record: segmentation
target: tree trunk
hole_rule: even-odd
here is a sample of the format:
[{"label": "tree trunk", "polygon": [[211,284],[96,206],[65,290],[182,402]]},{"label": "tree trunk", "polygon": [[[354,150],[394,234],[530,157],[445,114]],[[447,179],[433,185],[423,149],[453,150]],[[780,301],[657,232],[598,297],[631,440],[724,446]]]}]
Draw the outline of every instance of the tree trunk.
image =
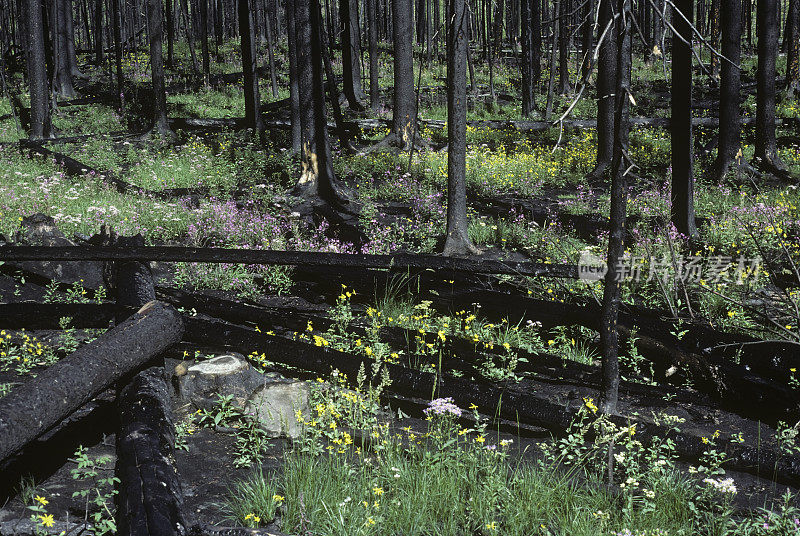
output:
[{"label": "tree trunk", "polygon": [[370,93],[370,107],[373,111],[377,110],[380,104],[379,72],[378,53],[378,23],[376,11],[376,5],[378,0],[366,0],[369,49]]},{"label": "tree trunk", "polygon": [[201,51],[202,59],[202,70],[204,77],[204,82],[208,85],[210,74],[210,57],[208,37],[208,0],[198,0],[199,4],[200,26]]},{"label": "tree trunk", "polygon": [[250,2],[255,0],[238,0],[238,15],[241,44],[245,103],[245,116],[246,124],[259,136],[263,133],[264,129],[260,111],[260,99],[257,68],[256,63],[256,53],[255,38],[253,30],[253,20]]},{"label": "tree trunk", "polygon": [[124,96],[124,78],[122,68],[122,43],[121,34],[122,24],[120,4],[120,0],[110,0],[112,8],[114,52],[115,56],[116,78],[117,91],[119,102],[120,112],[124,114],[125,103]]},{"label": "tree trunk", "polygon": [[149,0],[148,13],[148,33],[150,45],[150,58],[154,96],[153,101],[153,127],[161,137],[167,137],[172,135],[167,119],[166,92],[164,75],[162,37],[162,23],[163,17],[161,0]]},{"label": "tree trunk", "polygon": [[593,39],[595,22],[596,0],[587,0],[586,6],[582,13],[584,20],[582,30],[582,46],[581,79],[585,84],[590,73],[591,67],[593,63],[592,54],[593,56],[593,47],[594,43]]},{"label": "tree trunk", "polygon": [[356,0],[339,0],[340,12],[340,18],[342,22],[342,31],[341,38],[343,69],[343,92],[351,109],[362,110],[364,97],[361,85],[361,70],[360,65],[361,53],[358,8]]},{"label": "tree trunk", "polygon": [[559,28],[559,93],[563,95],[567,94],[570,90],[569,73],[569,40],[570,30],[568,24],[569,0],[559,0],[558,22]]},{"label": "tree trunk", "polygon": [[152,302],[126,321],[42,372],[38,376],[15,388],[0,401],[0,460],[6,458],[59,422],[127,374],[143,365],[180,339],[183,333],[183,324],[179,313],[171,307],[157,302]]},{"label": "tree trunk", "polygon": [[27,52],[27,65],[31,104],[30,139],[39,139],[51,136],[51,124],[49,100],[49,93],[45,52],[43,20],[43,9],[41,0],[26,0]]},{"label": "tree trunk", "polygon": [[183,20],[186,32],[192,64],[192,68],[195,73],[199,71],[196,55],[195,38],[188,10],[188,4],[187,0],[180,0],[180,4],[181,16]]},{"label": "tree trunk", "polygon": [[166,32],[167,38],[167,55],[166,66],[170,68],[174,68],[174,45],[175,29],[173,9],[174,5],[173,0],[166,0],[165,5]]},{"label": "tree trunk", "polygon": [[65,25],[67,62],[69,66],[70,72],[73,77],[82,77],[83,75],[80,71],[77,64],[77,59],[75,45],[75,36],[72,4],[72,0],[66,0],[65,5]]},{"label": "tree trunk", "polygon": [[277,76],[274,55],[274,49],[272,25],[271,17],[269,11],[265,11],[264,24],[265,22],[266,39],[268,51],[268,59],[270,71],[270,77],[273,99],[277,99],[278,97]]},{"label": "tree trunk", "polygon": [[179,478],[173,463],[175,432],[172,414],[172,403],[169,386],[162,366],[150,368],[136,375],[132,381],[120,391],[117,401],[120,425],[116,438],[117,459],[115,472],[120,481],[115,501],[117,505],[116,518],[119,533],[131,536],[176,536],[186,534],[189,525],[184,515],[183,495]]},{"label": "tree trunk", "polygon": [[535,107],[533,75],[533,57],[535,53],[533,46],[533,32],[531,14],[531,3],[538,0],[521,0],[521,23],[522,45],[521,65],[522,77],[522,118],[530,118]]},{"label": "tree trunk", "polygon": [[686,19],[677,12],[673,18],[674,26],[680,37],[687,40],[688,44],[683,42],[679,37],[673,35],[672,46],[672,99],[671,132],[672,162],[672,222],[679,232],[689,237],[693,237],[697,235],[694,211],[693,131],[691,117],[692,91],[692,37],[691,25],[693,18],[692,0],[680,0],[675,3],[676,9],[683,13]]},{"label": "tree trunk", "polygon": [[757,0],[758,63],[757,70],[755,158],[755,163],[766,171],[781,175],[785,175],[785,166],[777,154],[775,127],[776,85],[776,64],[779,28],[777,18],[778,5],[776,0]]},{"label": "tree trunk", "polygon": [[[556,69],[556,59],[557,47],[559,40],[560,25],[554,20],[552,23],[552,41],[551,45],[549,67],[550,69],[547,90],[547,94],[544,119],[549,122],[552,111],[554,98]],[[557,13],[558,5],[562,0],[557,0],[553,7],[553,13]]]},{"label": "tree trunk", "polygon": [[741,72],[739,67],[741,56],[742,17],[740,0],[722,0],[720,19],[721,33],[722,55],[730,61],[722,61],[721,68],[719,115],[720,120],[718,156],[715,164],[714,175],[715,181],[722,181],[730,165],[739,153],[741,140],[741,118],[739,106],[739,101],[741,85]]},{"label": "tree trunk", "polygon": [[587,180],[597,180],[601,178],[610,165],[613,157],[614,139],[614,97],[617,74],[617,25],[613,18],[614,11],[612,5],[613,0],[599,0],[600,4],[598,31],[601,39],[599,54],[597,82],[597,133],[598,139],[596,165],[593,171],[587,176]]},{"label": "tree trunk", "polygon": [[800,99],[800,1],[796,0],[789,0],[789,7],[787,15],[788,31],[787,69],[786,73],[787,83],[787,97],[793,99]]},{"label": "tree trunk", "polygon": [[94,35],[95,58],[95,62],[98,68],[102,67],[104,58],[103,43],[103,0],[95,0],[93,17]]},{"label": "tree trunk", "polygon": [[540,0],[530,0],[531,14],[531,38],[532,56],[533,60],[532,65],[532,83],[534,87],[538,86],[541,80],[541,63],[540,59],[542,44],[541,13]]},{"label": "tree trunk", "polygon": [[289,58],[290,98],[291,132],[292,146],[292,151],[296,153],[300,153],[302,146],[301,124],[300,113],[299,80],[299,75],[297,63],[297,52],[294,7],[294,0],[286,0],[286,8],[287,30]]},{"label": "tree trunk", "polygon": [[451,12],[448,23],[447,44],[447,55],[448,59],[447,72],[448,128],[448,178],[446,238],[443,251],[444,256],[462,256],[479,252],[469,239],[466,200],[466,118],[467,106],[466,73],[465,69],[467,48],[468,14],[464,0],[450,0]]},{"label": "tree trunk", "polygon": [[313,204],[327,204],[337,209],[347,210],[349,202],[347,196],[334,174],[326,117],[322,59],[321,20],[321,12],[318,0],[295,0],[294,7],[296,42],[298,65],[300,108],[302,143],[302,174],[293,191],[294,195],[304,197]]},{"label": "tree trunk", "polygon": [[414,87],[413,58],[411,41],[412,35],[412,25],[411,0],[392,0],[392,8],[394,59],[394,80],[392,133],[400,146],[407,147],[415,136],[416,128],[416,109],[417,105]]},{"label": "tree trunk", "polygon": [[[710,21],[711,29],[711,45],[715,50],[719,50],[720,46],[720,11],[721,7],[720,4],[721,0],[712,0],[711,5]],[[719,79],[720,75],[720,61],[717,55],[713,54],[711,56],[711,75],[713,79]]]},{"label": "tree trunk", "polygon": [[55,7],[53,11],[55,20],[54,27],[56,37],[55,41],[56,57],[56,84],[58,95],[61,99],[67,100],[75,98],[77,94],[74,88],[72,73],[69,60],[68,32],[69,28],[67,22],[67,11],[70,10],[70,0],[55,0]]},{"label": "tree trunk", "polygon": [[617,76],[614,103],[615,110],[614,123],[614,149],[611,167],[612,177],[607,268],[600,319],[600,335],[602,351],[602,382],[600,408],[606,413],[616,413],[619,387],[618,339],[617,326],[619,311],[620,294],[619,265],[623,258],[628,184],[626,172],[628,164],[626,156],[628,149],[629,127],[628,123],[631,70],[631,42],[630,21],[632,17],[630,0],[618,0],[618,12],[622,14],[618,28]]}]

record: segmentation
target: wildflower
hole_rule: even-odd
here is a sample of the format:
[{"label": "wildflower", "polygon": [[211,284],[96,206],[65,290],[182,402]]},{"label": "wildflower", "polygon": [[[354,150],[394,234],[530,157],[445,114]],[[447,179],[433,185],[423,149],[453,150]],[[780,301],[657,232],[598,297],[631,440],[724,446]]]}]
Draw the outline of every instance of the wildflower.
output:
[{"label": "wildflower", "polygon": [[495,521],[490,522],[492,523],[488,523],[486,524],[486,528],[487,530],[491,530],[493,531],[497,529],[497,526]]},{"label": "wildflower", "polygon": [[45,526],[46,527],[52,527],[54,523],[54,519],[52,514],[46,514],[44,515],[39,515],[38,517],[41,521],[41,525]]},{"label": "wildflower", "polygon": [[446,340],[445,333],[443,330],[439,330],[437,333],[439,339],[444,342]]},{"label": "wildflower", "polygon": [[384,492],[383,488],[379,487],[375,487],[374,486],[373,491],[374,494],[379,496],[384,494]]},{"label": "wildflower", "polygon": [[372,516],[367,519],[367,524],[371,525],[375,525],[376,523]]},{"label": "wildflower", "polygon": [[286,498],[280,495],[276,494],[272,496],[272,498],[274,502],[283,502],[285,499]]},{"label": "wildflower", "polygon": [[453,415],[457,417],[461,417],[462,411],[458,406],[456,406],[452,397],[448,397],[444,398],[433,399],[428,405],[428,408],[423,411],[428,416],[432,416],[432,414],[441,415]]},{"label": "wildflower", "polygon": [[41,504],[43,506],[47,505],[50,502],[45,498],[41,496],[37,495],[34,498],[34,500]]},{"label": "wildflower", "polygon": [[591,413],[597,413],[598,409],[598,408],[594,403],[592,398],[588,398],[584,397],[583,399],[585,407],[586,407],[593,412]]},{"label": "wildflower", "polygon": [[485,441],[485,437],[483,436],[479,436],[475,438],[475,442],[480,443],[484,443]]}]

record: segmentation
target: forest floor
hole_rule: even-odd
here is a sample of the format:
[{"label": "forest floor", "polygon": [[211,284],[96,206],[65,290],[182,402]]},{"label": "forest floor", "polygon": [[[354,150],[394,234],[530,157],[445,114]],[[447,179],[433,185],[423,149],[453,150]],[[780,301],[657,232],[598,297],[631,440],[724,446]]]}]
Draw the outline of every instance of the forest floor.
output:
[{"label": "forest floor", "polygon": [[[271,524],[293,534],[779,534],[800,534],[797,481],[788,484],[757,460],[749,472],[725,469],[732,445],[779,453],[784,460],[800,457],[799,409],[739,401],[705,392],[690,370],[651,361],[637,329],[652,339],[660,333],[684,353],[722,359],[741,369],[765,363],[775,390],[800,399],[797,345],[800,341],[800,195],[797,184],[734,169],[719,183],[708,179],[716,153],[714,128],[696,128],[696,206],[700,237],[691,241],[670,228],[670,135],[665,128],[635,126],[631,132],[631,156],[638,166],[628,202],[630,273],[640,273],[623,284],[624,311],[641,322],[622,345],[623,414],[677,429],[703,441],[699,460],[680,459],[667,437],[638,440],[636,425],[616,428],[598,416],[599,344],[597,330],[585,322],[558,322],[549,317],[560,307],[595,307],[603,290],[599,282],[523,277],[469,277],[396,271],[389,275],[359,271],[332,273],[288,267],[178,263],[156,266],[157,284],[270,311],[298,314],[293,323],[238,322],[250,328],[430,374],[446,374],[536,395],[577,412],[571,425],[560,433],[535,427],[516,433],[491,421],[497,407],[450,408],[426,421],[422,402],[387,414],[384,387],[339,391],[325,374],[324,388],[312,388],[312,417],[305,416],[300,441],[262,440],[243,415],[229,416],[236,433],[214,431],[197,418],[179,413],[179,438],[188,449],[175,451],[188,509],[204,522],[257,527]],[[446,118],[443,65],[425,66],[421,85],[440,89],[420,92],[421,150],[412,153],[342,152],[334,134],[334,167],[361,204],[357,235],[326,221],[296,213],[290,191],[300,173],[287,130],[271,129],[264,144],[233,128],[179,130],[172,144],[138,136],[147,127],[149,66],[146,54],[132,53],[124,61],[126,109],[113,105],[104,72],[86,64],[81,94],[95,101],[59,107],[53,118],[59,136],[79,138],[44,145],[85,165],[88,173],[78,175],[16,143],[22,136],[7,100],[0,105],[0,234],[13,240],[23,218],[39,212],[51,216],[66,237],[79,241],[110,225],[121,235],[143,234],[148,244],[280,249],[355,253],[438,252],[444,231],[447,154],[445,130],[429,122]],[[604,257],[607,243],[608,185],[584,183],[594,164],[597,136],[590,128],[524,132],[475,123],[468,128],[467,180],[471,238],[490,257],[575,265],[586,254]],[[33,448],[9,471],[0,522],[53,513],[59,521],[81,519],[88,512],[110,520],[114,433],[106,422],[114,394],[105,394],[66,436]],[[227,43],[212,66],[213,85],[199,88],[189,73],[188,51],[177,48],[178,67],[167,72],[169,118],[241,118],[244,106],[235,44]],[[76,329],[65,319],[62,332],[6,329],[0,342],[0,396],[97,333]],[[49,281],[10,263],[0,266],[1,302],[105,303],[105,290],[90,280]],[[498,64],[494,73],[498,103],[487,100],[488,71],[478,64],[469,120],[518,120],[518,84],[513,68]],[[667,117],[669,93],[661,62],[646,64],[634,61],[634,117]],[[800,177],[799,102],[785,99],[777,105],[779,154],[795,177]],[[717,90],[711,80],[697,76],[695,117],[716,117]],[[743,116],[755,116],[754,59],[745,54]],[[270,103],[288,97],[285,50],[278,50],[279,91],[275,97],[262,76],[261,98]],[[491,305],[489,298],[458,302],[459,297],[499,291],[532,305],[526,310]],[[388,90],[378,112],[345,113],[348,120],[392,118]],[[572,118],[593,119],[595,107],[591,87],[573,111]],[[618,457],[612,486],[608,484],[604,460],[612,437]],[[359,141],[360,152],[382,138],[387,130],[364,128]],[[745,126],[741,160],[753,159],[753,131]],[[254,367],[268,370],[275,364],[255,349],[248,357]],[[243,445],[260,445],[251,463],[237,468]],[[381,57],[381,87],[392,85],[390,56]],[[202,360],[210,349],[186,344],[186,358]],[[106,179],[110,174],[142,190],[122,192]],[[458,344],[468,344],[476,360],[464,367]],[[556,96],[555,119],[569,106],[572,96]],[[779,341],[763,347],[721,345],[752,340]],[[80,461],[98,474],[74,473]],[[286,109],[277,109],[268,118],[287,119]],[[691,260],[701,271],[680,273]],[[567,370],[586,372],[579,382]],[[652,323],[642,311],[656,311]]]}]

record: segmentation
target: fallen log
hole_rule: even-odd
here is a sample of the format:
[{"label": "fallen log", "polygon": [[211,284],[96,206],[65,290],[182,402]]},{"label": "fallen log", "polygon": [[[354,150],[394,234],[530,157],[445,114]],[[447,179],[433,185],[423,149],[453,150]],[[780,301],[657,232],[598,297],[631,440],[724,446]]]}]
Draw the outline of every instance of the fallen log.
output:
[{"label": "fallen log", "polygon": [[[581,402],[569,401],[565,404],[556,402],[532,389],[517,387],[502,388],[493,384],[470,381],[447,374],[436,375],[391,364],[384,364],[393,383],[387,388],[389,392],[421,398],[452,397],[457,405],[465,408],[474,403],[486,414],[495,415],[511,421],[542,427],[562,435],[576,415]],[[326,376],[335,368],[351,379],[356,377],[360,368],[370,371],[374,361],[364,357],[270,336],[255,331],[221,322],[187,318],[184,341],[209,346],[225,346],[240,352],[249,353],[255,351],[268,355],[270,360]],[[752,474],[773,473],[777,482],[794,486],[800,485],[800,457],[790,456],[763,448],[752,448],[728,442],[724,447],[727,455],[726,468]],[[630,416],[612,416],[611,420],[622,427],[637,423],[636,435],[645,442],[653,437],[670,438],[674,441],[676,454],[682,458],[698,460],[707,448],[700,436],[676,431],[672,427],[658,425]]]},{"label": "fallen log", "polygon": [[436,255],[396,254],[369,255],[302,251],[290,251],[214,248],[178,247],[131,247],[127,248],[105,247],[63,247],[1,246],[0,252],[6,261],[55,260],[95,260],[99,261],[122,260],[147,260],[165,262],[231,263],[261,265],[295,265],[346,268],[371,268],[378,269],[401,268],[414,268],[486,274],[502,274],[524,276],[540,276],[577,279],[577,267],[573,265],[559,265],[526,261],[504,261],[491,259],[444,257]]},{"label": "fallen log", "polygon": [[172,459],[175,437],[171,399],[162,367],[151,367],[135,376],[131,382],[123,388],[117,398],[120,415],[120,428],[116,439],[117,453],[116,474],[120,481],[118,488],[116,520],[119,534],[125,536],[171,536],[185,533],[188,526],[184,513],[181,486]]},{"label": "fallen log", "polygon": [[151,302],[125,322],[42,372],[35,378],[11,390],[9,394],[0,399],[0,460],[5,459],[41,435],[116,381],[138,368],[179,340],[183,331],[183,324],[180,316],[174,308],[158,302]]},{"label": "fallen log", "polygon": [[[787,415],[800,416],[800,400],[786,382],[788,375],[785,371],[783,382],[765,379],[766,374],[758,374],[746,366],[715,356],[702,356],[683,348],[679,339],[670,333],[675,329],[672,324],[636,311],[629,312],[622,310],[618,323],[618,330],[623,338],[621,345],[633,335],[637,340],[636,345],[644,357],[655,364],[656,371],[663,378],[681,381],[690,378],[695,388],[715,398],[725,408],[774,423],[786,419]],[[598,307],[594,305],[578,305],[544,301],[502,292],[486,290],[471,290],[430,297],[434,306],[440,309],[451,310],[467,309],[474,303],[480,303],[482,313],[491,319],[508,318],[509,322],[536,320],[543,322],[545,327],[564,325],[580,325],[595,330],[599,329]],[[761,370],[772,376],[778,375],[769,364],[763,364]]]}]

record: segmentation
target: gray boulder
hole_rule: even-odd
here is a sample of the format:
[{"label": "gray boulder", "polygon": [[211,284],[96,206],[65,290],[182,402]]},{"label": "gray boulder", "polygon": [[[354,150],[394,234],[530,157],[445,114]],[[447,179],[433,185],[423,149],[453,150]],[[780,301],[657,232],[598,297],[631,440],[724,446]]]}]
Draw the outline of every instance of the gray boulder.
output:
[{"label": "gray boulder", "polygon": [[300,436],[301,427],[297,420],[297,413],[298,409],[306,419],[310,412],[309,407],[309,390],[306,382],[286,378],[278,374],[265,374],[265,383],[254,392],[249,401],[245,410],[255,414],[270,437],[286,436],[294,439]]},{"label": "gray boulder", "polygon": [[214,357],[188,366],[184,363],[177,366],[175,372],[175,381],[178,398],[184,403],[188,402],[200,409],[211,409],[217,404],[218,396],[233,395],[233,403],[238,407],[244,409],[248,399],[253,392],[264,383],[264,376],[258,373],[245,359],[241,354],[232,353]]}]

